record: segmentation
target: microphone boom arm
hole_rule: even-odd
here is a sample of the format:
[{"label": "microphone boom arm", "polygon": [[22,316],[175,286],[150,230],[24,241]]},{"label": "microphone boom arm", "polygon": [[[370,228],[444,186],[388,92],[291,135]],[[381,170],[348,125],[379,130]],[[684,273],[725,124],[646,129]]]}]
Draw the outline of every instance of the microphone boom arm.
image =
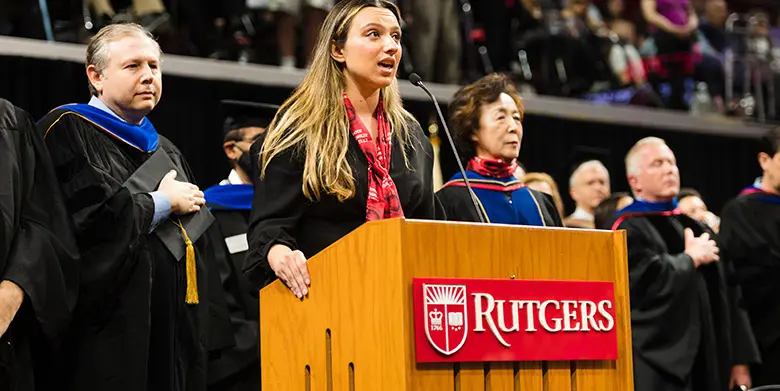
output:
[{"label": "microphone boom arm", "polygon": [[451,134],[449,130],[436,98],[428,89],[417,74],[413,72],[408,79],[412,82],[412,84],[420,88],[433,100],[436,111],[444,129],[456,160],[460,172],[463,178],[473,204],[481,223],[486,223],[485,218],[482,213],[476,196],[473,191],[458,153]]}]

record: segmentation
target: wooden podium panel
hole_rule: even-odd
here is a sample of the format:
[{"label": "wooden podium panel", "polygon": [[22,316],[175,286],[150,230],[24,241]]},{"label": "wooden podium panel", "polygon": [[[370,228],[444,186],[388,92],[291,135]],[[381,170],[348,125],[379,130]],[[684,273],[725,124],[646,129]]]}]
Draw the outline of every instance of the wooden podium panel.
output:
[{"label": "wooden podium panel", "polygon": [[[309,269],[312,280],[309,296],[303,300],[296,299],[279,280],[263,289],[260,295],[262,381],[265,390],[461,390],[498,391],[633,390],[625,233],[621,232],[542,228],[394,219],[367,223],[309,260]],[[559,280],[610,281],[615,282],[615,308],[619,359],[615,361],[462,363],[456,364],[417,364],[415,360],[412,282],[413,277],[547,279]]]},{"label": "wooden podium panel", "polygon": [[[391,223],[367,224],[349,235],[309,260],[308,264],[311,281],[308,298],[298,300],[279,280],[263,289],[260,294],[261,322],[261,346],[263,390],[350,390],[350,379],[354,379],[354,390],[389,389],[393,388],[375,388],[377,384],[404,388],[407,375],[406,362],[398,358],[409,354],[408,337],[404,332],[406,316],[402,303],[404,299],[403,287],[400,283],[402,276],[400,229],[404,223],[400,220]],[[354,376],[350,375],[350,363],[354,368]],[[312,388],[306,387],[308,378]]]}]

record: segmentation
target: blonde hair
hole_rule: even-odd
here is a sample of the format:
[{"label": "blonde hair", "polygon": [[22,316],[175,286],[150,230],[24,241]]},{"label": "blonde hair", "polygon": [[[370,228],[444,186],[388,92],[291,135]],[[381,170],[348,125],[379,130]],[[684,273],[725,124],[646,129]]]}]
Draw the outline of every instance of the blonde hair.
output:
[{"label": "blonde hair", "polygon": [[[162,55],[162,51],[158,43],[150,32],[144,29],[141,25],[133,23],[122,23],[118,24],[113,24],[103,27],[96,35],[92,37],[87,47],[86,53],[85,66],[88,67],[93,64],[98,72],[102,72],[107,67],[110,54],[108,47],[109,44],[127,36],[136,36],[148,38],[155,45],[159,52],[160,58]],[[88,80],[88,86],[91,94],[97,96],[98,92]]]},{"label": "blonde hair", "polygon": [[540,172],[530,172],[525,175],[522,180],[523,184],[527,185],[534,182],[542,182],[547,183],[550,187],[552,191],[551,195],[553,199],[556,208],[560,216],[564,216],[564,211],[562,199],[560,194],[558,188],[557,184],[552,177],[548,174]]},{"label": "blonde hair", "polygon": [[[341,202],[355,195],[354,177],[348,162],[347,155],[351,133],[346,109],[343,102],[343,94],[346,88],[346,80],[342,70],[344,65],[331,58],[332,44],[344,47],[351,22],[362,9],[373,7],[388,9],[393,13],[400,24],[400,13],[394,4],[386,0],[345,0],[337,4],[329,13],[321,28],[313,54],[313,59],[309,71],[293,93],[281,106],[276,116],[269,125],[260,158],[261,178],[265,177],[267,167],[273,158],[290,149],[304,158],[302,189],[304,196],[311,201],[319,200],[322,193],[335,195]],[[417,122],[403,107],[396,79],[390,85],[380,90],[385,112],[394,136],[400,141],[404,160],[408,167],[406,146],[411,144],[411,135],[406,129],[408,124]]]},{"label": "blonde hair", "polygon": [[652,145],[667,145],[663,139],[656,137],[647,137],[638,141],[627,153],[625,159],[626,173],[630,176],[641,174],[638,161],[639,153],[645,146]]}]

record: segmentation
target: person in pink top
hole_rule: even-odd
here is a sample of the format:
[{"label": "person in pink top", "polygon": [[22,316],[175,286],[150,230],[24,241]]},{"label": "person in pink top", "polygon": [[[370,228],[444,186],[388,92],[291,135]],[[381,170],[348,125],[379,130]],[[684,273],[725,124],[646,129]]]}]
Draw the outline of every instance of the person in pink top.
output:
[{"label": "person in pink top", "polygon": [[691,53],[696,31],[698,27],[698,19],[690,0],[641,0],[642,12],[645,19],[648,23],[657,48],[657,54],[662,69],[661,76],[665,75],[671,86],[671,95],[667,104],[670,109],[687,110],[688,106],[684,99],[685,79],[686,74],[692,73],[693,66]]}]

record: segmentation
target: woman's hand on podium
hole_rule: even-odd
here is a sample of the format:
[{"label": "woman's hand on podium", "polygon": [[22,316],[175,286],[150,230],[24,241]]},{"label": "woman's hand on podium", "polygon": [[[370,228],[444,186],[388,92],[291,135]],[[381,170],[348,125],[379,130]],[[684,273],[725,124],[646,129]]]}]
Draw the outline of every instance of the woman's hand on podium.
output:
[{"label": "woman's hand on podium", "polygon": [[278,244],[271,247],[268,254],[268,261],[270,266],[278,278],[284,282],[296,297],[301,298],[308,294],[308,286],[310,286],[310,279],[306,264],[307,260],[302,252],[297,250],[294,251],[288,247],[280,244]]}]

